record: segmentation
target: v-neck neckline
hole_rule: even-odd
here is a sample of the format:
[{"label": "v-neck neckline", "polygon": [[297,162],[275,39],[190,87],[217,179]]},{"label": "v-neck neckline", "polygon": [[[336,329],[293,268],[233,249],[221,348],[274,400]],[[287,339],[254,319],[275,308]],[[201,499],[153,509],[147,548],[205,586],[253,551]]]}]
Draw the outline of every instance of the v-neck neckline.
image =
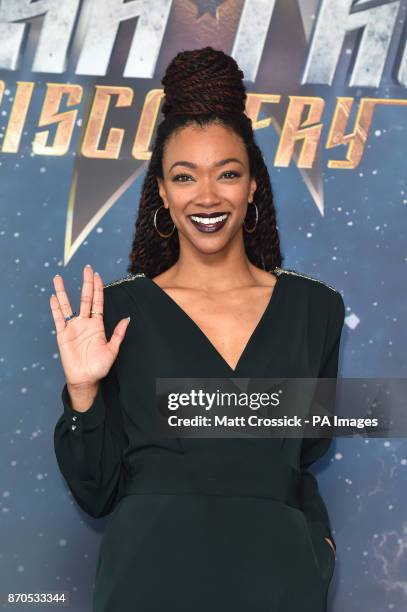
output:
[{"label": "v-neck neckline", "polygon": [[142,277],[156,290],[157,294],[162,296],[175,310],[196,331],[203,342],[232,376],[238,375],[244,363],[249,357],[250,351],[270,316],[273,309],[276,303],[276,299],[281,288],[281,282],[284,274],[275,274],[272,270],[271,272],[276,278],[272,293],[261,316],[249,337],[242,351],[234,368],[233,369],[197,323],[166,291],[150,278],[144,275]]}]

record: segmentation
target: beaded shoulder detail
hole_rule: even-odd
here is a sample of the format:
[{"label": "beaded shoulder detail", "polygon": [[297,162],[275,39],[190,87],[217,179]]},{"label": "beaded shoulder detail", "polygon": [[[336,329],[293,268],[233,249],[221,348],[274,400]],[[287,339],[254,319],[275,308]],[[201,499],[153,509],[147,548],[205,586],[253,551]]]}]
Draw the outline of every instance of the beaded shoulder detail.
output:
[{"label": "beaded shoulder detail", "polygon": [[338,290],[324,281],[321,280],[302,273],[300,273],[295,270],[291,269],[287,269],[279,267],[275,267],[273,271],[273,272],[279,276],[280,275],[284,273],[293,275],[309,279],[322,284],[326,286],[332,290],[337,293],[339,293]]},{"label": "beaded shoulder detail", "polygon": [[116,280],[104,285],[104,288],[130,281],[138,277],[145,277],[145,273],[139,273],[135,274],[129,274],[126,276]]}]

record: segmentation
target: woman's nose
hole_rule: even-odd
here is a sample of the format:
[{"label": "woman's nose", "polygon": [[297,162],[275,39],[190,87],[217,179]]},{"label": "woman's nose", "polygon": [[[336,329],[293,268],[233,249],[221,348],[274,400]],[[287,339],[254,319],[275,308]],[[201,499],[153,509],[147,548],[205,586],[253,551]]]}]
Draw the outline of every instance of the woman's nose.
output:
[{"label": "woman's nose", "polygon": [[211,180],[203,180],[199,186],[197,198],[198,201],[205,204],[213,204],[219,202],[219,195],[217,191],[216,186]]}]

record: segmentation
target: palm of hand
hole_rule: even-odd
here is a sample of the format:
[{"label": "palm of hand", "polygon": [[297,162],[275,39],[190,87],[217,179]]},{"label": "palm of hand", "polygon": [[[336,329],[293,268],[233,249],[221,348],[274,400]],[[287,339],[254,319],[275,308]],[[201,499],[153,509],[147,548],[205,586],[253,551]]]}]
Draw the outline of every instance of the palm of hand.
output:
[{"label": "palm of hand", "polygon": [[107,375],[115,358],[114,354],[106,338],[103,318],[99,316],[86,318],[80,315],[70,321],[65,328],[56,334],[61,356],[61,360],[68,382],[74,381],[74,384],[83,384],[99,380]]},{"label": "palm of hand", "polygon": [[80,314],[67,320],[73,312],[61,275],[54,276],[54,285],[56,294],[51,296],[50,304],[56,328],[58,345],[67,383],[74,386],[83,386],[92,385],[107,375],[119,351],[120,345],[124,338],[129,319],[122,319],[116,325],[109,341],[107,341],[103,319],[104,309],[104,288],[102,278],[98,273],[94,273],[91,266],[85,266],[83,274],[83,282],[81,295]]}]

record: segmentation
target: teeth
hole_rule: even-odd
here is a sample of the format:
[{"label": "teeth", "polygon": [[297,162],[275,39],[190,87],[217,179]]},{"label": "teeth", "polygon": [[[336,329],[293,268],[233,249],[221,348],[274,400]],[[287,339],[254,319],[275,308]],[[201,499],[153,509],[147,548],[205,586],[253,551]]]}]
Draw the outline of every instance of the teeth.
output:
[{"label": "teeth", "polygon": [[228,213],[220,216],[216,217],[207,218],[191,215],[191,219],[201,224],[208,224],[206,225],[214,224],[220,222],[224,220],[228,217]]}]

